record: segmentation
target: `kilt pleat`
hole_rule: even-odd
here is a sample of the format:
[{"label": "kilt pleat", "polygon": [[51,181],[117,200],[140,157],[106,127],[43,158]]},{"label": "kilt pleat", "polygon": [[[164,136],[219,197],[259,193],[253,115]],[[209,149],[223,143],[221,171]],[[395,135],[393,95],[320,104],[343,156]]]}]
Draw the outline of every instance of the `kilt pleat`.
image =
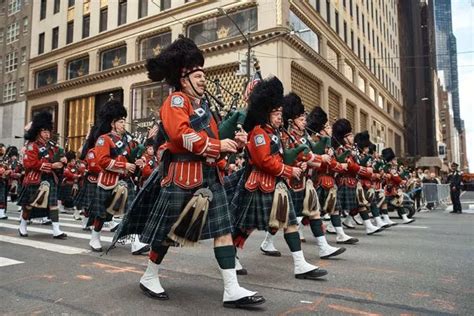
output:
[{"label": "kilt pleat", "polygon": [[305,196],[305,191],[307,190],[304,190],[296,192],[290,189],[289,190],[290,194],[293,204],[296,216],[299,217],[303,216],[302,211],[303,213],[303,204]]},{"label": "kilt pleat", "polygon": [[94,199],[95,194],[97,186],[97,183],[92,183],[88,180],[87,179],[84,181],[84,185],[80,188],[79,192],[76,197],[74,202],[75,206],[79,209],[89,209],[90,205]]},{"label": "kilt pleat", "polygon": [[341,209],[347,211],[354,211],[358,209],[358,205],[356,192],[356,188],[354,188],[346,186],[339,186],[338,188],[338,192],[337,196],[341,206]]},{"label": "kilt pleat", "polygon": [[154,245],[169,244],[168,234],[175,223],[178,219],[182,211],[193,195],[199,188],[208,187],[213,194],[213,198],[209,205],[208,215],[205,221],[200,238],[200,240],[204,240],[221,236],[231,233],[233,230],[231,218],[228,207],[228,202],[224,188],[219,181],[216,168],[203,164],[203,186],[189,190],[183,189],[177,186],[173,183],[161,188],[159,194],[154,203],[140,238],[140,241],[149,244]]},{"label": "kilt pleat", "polygon": [[[329,190],[326,189],[321,186],[320,186],[316,188],[316,189],[319,201],[322,209],[323,207],[324,207],[327,197],[329,193]],[[341,210],[341,206],[339,198],[336,198],[336,201],[335,212],[339,212]],[[321,212],[324,213],[327,211],[325,210],[321,209]],[[337,192],[337,196],[339,196],[339,189]]]},{"label": "kilt pleat", "polygon": [[[272,206],[274,193],[265,193],[259,190],[252,191],[252,192],[245,189],[245,181],[240,181],[239,184],[240,185],[238,193],[234,197],[231,204],[231,208],[234,221],[234,227],[244,230],[256,229],[259,230],[267,230]],[[288,225],[296,225],[297,223],[295,209],[291,197],[291,192],[289,195],[289,220]]]},{"label": "kilt pleat", "polygon": [[6,208],[7,200],[7,189],[8,191],[7,185],[5,181],[0,181],[0,204],[5,208]]}]

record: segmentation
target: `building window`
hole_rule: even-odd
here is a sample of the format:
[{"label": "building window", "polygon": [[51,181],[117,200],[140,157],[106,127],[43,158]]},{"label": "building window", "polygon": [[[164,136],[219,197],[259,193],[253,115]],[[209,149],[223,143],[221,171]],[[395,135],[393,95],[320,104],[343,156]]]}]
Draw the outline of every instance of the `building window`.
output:
[{"label": "building window", "polygon": [[350,65],[345,61],[344,62],[344,75],[350,82],[354,82],[354,70],[352,66]]},{"label": "building window", "polygon": [[127,19],[127,0],[121,0],[119,1],[118,20],[118,25],[121,25],[126,23]]},{"label": "building window", "polygon": [[328,46],[327,49],[327,61],[336,69],[338,69],[338,62],[339,58],[338,54],[332,47]]},{"label": "building window", "polygon": [[162,49],[163,49],[171,43],[171,32],[165,33],[143,39],[140,43],[141,52],[140,57],[141,61],[158,55]]},{"label": "building window", "polygon": [[59,27],[54,27],[52,31],[52,50],[58,48],[59,34]]},{"label": "building window", "polygon": [[28,17],[24,17],[23,20],[23,33],[27,33],[29,28],[29,22]]},{"label": "building window", "polygon": [[38,54],[40,54],[44,53],[45,35],[44,31],[43,33],[39,34],[38,52]]},{"label": "building window", "polygon": [[384,99],[379,93],[377,103],[380,108],[383,109],[384,109]]},{"label": "building window", "polygon": [[47,1],[48,0],[41,0],[40,9],[40,20],[42,20],[46,18]]},{"label": "building window", "polygon": [[315,51],[318,53],[320,52],[320,42],[318,34],[314,32],[296,15],[290,10],[289,20],[292,30],[298,31],[302,30],[305,32],[296,32],[297,36],[299,37],[308,45]]},{"label": "building window", "polygon": [[67,77],[68,79],[72,79],[86,75],[89,73],[89,56],[71,61],[67,64]]},{"label": "building window", "polygon": [[[222,39],[226,39],[235,36],[240,36],[239,32],[233,23],[225,16],[226,15],[212,18],[190,25],[187,29],[188,37],[190,38],[198,45],[204,44]],[[257,30],[257,10],[256,6],[251,8],[235,12],[229,14],[243,32],[245,35],[249,32]]]},{"label": "building window", "polygon": [[171,8],[171,0],[160,0],[160,11],[163,11],[168,9]]},{"label": "building window", "polygon": [[361,91],[365,93],[365,89],[366,81],[362,76],[359,76],[357,86],[358,84],[358,87]]},{"label": "building window", "polygon": [[102,32],[107,30],[108,16],[108,7],[106,7],[100,10],[100,19],[99,28],[99,32]]},{"label": "building window", "polygon": [[347,23],[345,20],[343,23],[343,33],[344,41],[347,45],[348,42],[347,39],[348,41],[347,36]]},{"label": "building window", "polygon": [[6,56],[5,63],[5,73],[8,73],[16,70],[18,66],[18,60],[17,53],[18,52],[14,51],[12,52]]},{"label": "building window", "polygon": [[150,119],[154,113],[159,113],[159,110],[163,102],[169,94],[170,88],[166,83],[155,83],[138,87],[132,89],[132,120],[137,123],[133,128],[140,129],[146,129],[153,124],[152,120]]},{"label": "building window", "polygon": [[330,1],[328,0],[326,0],[326,22],[330,25],[331,25],[331,21],[330,6]]},{"label": "building window", "polygon": [[13,14],[20,11],[21,7],[21,0],[9,0],[8,5],[8,15],[12,15]]},{"label": "building window", "polygon": [[54,8],[53,13],[55,14],[59,12],[60,10],[60,1],[62,0],[54,0]]},{"label": "building window", "polygon": [[374,103],[376,100],[376,96],[374,87],[370,85],[369,88],[369,97]]},{"label": "building window", "polygon": [[115,48],[108,50],[107,50],[101,53],[101,71],[116,67],[126,64],[126,53],[127,49],[125,45],[120,47]]},{"label": "building window", "polygon": [[320,13],[321,9],[320,11],[320,0],[316,0],[315,3],[315,8],[318,13]]},{"label": "building window", "polygon": [[7,28],[7,33],[6,40],[7,44],[9,44],[19,39],[19,24],[20,23],[16,22],[12,24],[10,24]]},{"label": "building window", "polygon": [[148,0],[139,0],[138,6],[139,4],[138,11],[138,17],[139,19],[147,16],[148,14]]},{"label": "building window", "polygon": [[349,5],[350,15],[352,18],[353,14],[353,9],[352,0],[349,0]]},{"label": "building window", "polygon": [[353,50],[355,49],[354,42],[354,33],[351,29],[351,49]]},{"label": "building window", "polygon": [[82,38],[86,38],[89,37],[90,33],[90,15],[85,15],[87,16],[83,16],[82,34]]},{"label": "building window", "polygon": [[363,13],[361,17],[362,27],[362,32],[364,36],[365,34],[365,16]]},{"label": "building window", "polygon": [[0,28],[0,43],[3,43],[4,37],[4,29],[2,28]]},{"label": "building window", "polygon": [[359,25],[359,7],[360,6],[356,5],[356,23],[358,27]]},{"label": "building window", "polygon": [[69,44],[73,42],[74,26],[74,22],[72,21],[67,23],[67,29],[66,40],[66,44]]},{"label": "building window", "polygon": [[16,82],[9,82],[4,85],[3,96],[3,102],[7,102],[14,101],[16,98]]},{"label": "building window", "polygon": [[22,47],[21,50],[21,62],[23,65],[26,61],[27,57],[27,51],[26,47]]},{"label": "building window", "polygon": [[75,4],[75,0],[68,0],[68,8],[73,7]]},{"label": "building window", "polygon": [[336,10],[335,15],[335,30],[338,35],[339,35],[339,14]]},{"label": "building window", "polygon": [[50,68],[36,72],[36,88],[38,88],[56,83],[57,81],[57,66],[55,66]]},{"label": "building window", "polygon": [[23,96],[25,91],[25,82],[24,78],[20,78],[19,81],[20,85],[19,90],[19,96]]}]

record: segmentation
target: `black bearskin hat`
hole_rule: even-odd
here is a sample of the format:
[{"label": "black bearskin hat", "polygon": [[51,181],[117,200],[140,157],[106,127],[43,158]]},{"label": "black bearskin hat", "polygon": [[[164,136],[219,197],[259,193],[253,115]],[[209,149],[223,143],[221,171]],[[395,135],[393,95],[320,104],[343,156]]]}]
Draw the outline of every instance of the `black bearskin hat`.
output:
[{"label": "black bearskin hat", "polygon": [[76,153],[73,151],[69,151],[67,152],[66,152],[65,156],[68,162],[69,162],[73,159],[76,159]]},{"label": "black bearskin hat", "polygon": [[18,148],[14,146],[9,146],[6,150],[5,152],[8,158],[11,158],[13,156],[19,156]]},{"label": "black bearskin hat", "polygon": [[155,144],[155,140],[154,142],[153,138],[150,138],[146,139],[146,140],[144,144],[145,147],[154,146]]},{"label": "black bearskin hat", "polygon": [[371,155],[375,153],[377,149],[376,144],[372,143],[370,143],[369,148],[369,154],[371,154]]},{"label": "black bearskin hat", "polygon": [[100,107],[98,117],[98,122],[94,137],[96,139],[101,135],[111,132],[111,123],[118,120],[123,119],[127,117],[127,111],[120,101],[113,99],[109,99],[105,104]]},{"label": "black bearskin hat", "polygon": [[335,141],[333,142],[333,146],[337,147],[341,145],[345,145],[345,143],[344,139],[347,134],[352,132],[352,130],[351,123],[346,119],[339,119],[333,124],[332,129],[332,134],[333,138]]},{"label": "black bearskin hat", "polygon": [[382,150],[382,156],[385,161],[388,162],[392,161],[396,156],[393,150],[389,147]]},{"label": "black bearskin hat", "polygon": [[53,120],[52,114],[46,111],[44,111],[37,113],[33,118],[32,123],[30,129],[26,131],[24,138],[30,141],[34,141],[41,131],[42,130],[47,130],[52,131],[53,129],[53,123],[52,118]]},{"label": "black bearskin hat", "polygon": [[317,106],[317,107],[313,108],[309,114],[307,120],[307,128],[312,131],[318,133],[323,130],[325,125],[328,121],[328,117],[326,113],[321,107]]},{"label": "black bearskin hat", "polygon": [[368,131],[362,131],[364,132],[358,133],[356,134],[354,138],[354,143],[360,150],[364,150],[363,149],[371,146],[370,137]]},{"label": "black bearskin hat", "polygon": [[301,99],[296,93],[290,92],[290,93],[284,96],[283,114],[283,118],[285,126],[288,126],[288,121],[297,118],[305,113],[305,109]]},{"label": "black bearskin hat", "polygon": [[83,145],[81,150],[79,159],[82,160],[86,159],[87,152],[92,148],[94,147],[97,140],[96,136],[97,136],[96,130],[97,132],[97,128],[94,124],[90,129],[87,137]]},{"label": "black bearskin hat", "polygon": [[249,97],[248,104],[247,115],[243,127],[245,131],[250,132],[255,126],[269,123],[269,115],[273,110],[283,106],[284,102],[284,95],[283,97],[284,90],[281,81],[276,77],[272,77],[261,81],[261,82],[256,85]]},{"label": "black bearskin hat", "polygon": [[179,38],[163,50],[161,52],[158,56],[147,60],[146,67],[148,71],[148,76],[152,81],[159,82],[165,79],[167,83],[174,87],[177,90],[181,90],[180,79],[197,70],[202,70],[204,63],[204,56],[195,43],[190,39],[180,35]]}]

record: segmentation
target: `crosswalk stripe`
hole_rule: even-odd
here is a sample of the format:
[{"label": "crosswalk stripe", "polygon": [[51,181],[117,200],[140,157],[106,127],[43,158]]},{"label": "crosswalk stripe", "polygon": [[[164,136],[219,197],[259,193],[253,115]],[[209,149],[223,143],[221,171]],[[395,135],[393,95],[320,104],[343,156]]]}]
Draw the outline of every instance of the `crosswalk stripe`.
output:
[{"label": "crosswalk stripe", "polygon": [[0,257],[0,267],[8,266],[13,265],[25,263],[22,261],[18,261],[16,260],[3,257]]},{"label": "crosswalk stripe", "polygon": [[420,226],[414,225],[408,224],[410,225],[397,225],[397,229],[400,228],[413,228],[422,229],[426,229],[429,227],[425,226]]},{"label": "crosswalk stripe", "polygon": [[[67,233],[68,237],[70,237],[89,240],[90,238],[90,234],[78,233],[66,231],[63,232]],[[47,229],[36,227],[34,227],[28,226],[27,230],[30,232],[36,232],[40,233],[51,234],[52,230],[51,229]],[[14,225],[5,223],[0,223],[0,227],[1,227],[18,230],[18,225]],[[101,236],[101,241],[110,242],[108,243],[112,242],[113,237],[105,236]],[[21,240],[25,240],[23,237]]]},{"label": "crosswalk stripe", "polygon": [[33,239],[13,237],[0,235],[0,241],[10,243],[26,246],[64,254],[79,254],[86,253],[91,252],[86,249],[50,243],[32,240]]},{"label": "crosswalk stripe", "polygon": [[[64,219],[60,217],[59,221],[61,227],[67,227],[83,229],[81,224],[74,224],[66,223],[62,222]],[[7,219],[19,222],[21,218],[17,217],[10,217]],[[104,225],[102,231],[106,232],[110,232],[110,229]],[[76,222],[79,222],[75,220],[73,220]]]}]

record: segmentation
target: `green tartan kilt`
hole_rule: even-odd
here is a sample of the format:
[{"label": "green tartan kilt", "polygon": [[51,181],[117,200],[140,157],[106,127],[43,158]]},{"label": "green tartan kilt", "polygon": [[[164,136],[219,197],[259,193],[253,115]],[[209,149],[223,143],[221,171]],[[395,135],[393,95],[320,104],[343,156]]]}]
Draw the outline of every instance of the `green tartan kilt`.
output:
[{"label": "green tartan kilt", "polygon": [[227,197],[230,202],[236,193],[237,192],[237,188],[239,188],[239,183],[243,177],[244,174],[246,170],[245,168],[242,168],[237,171],[229,175],[224,177],[224,186],[226,194]]},{"label": "green tartan kilt", "polygon": [[[112,216],[106,211],[106,207],[105,203],[112,195],[113,189],[107,190],[97,186],[93,201],[89,208],[90,214],[89,219],[89,223],[91,226],[95,218],[100,218],[104,220],[110,220]],[[128,212],[132,202],[136,195],[135,186],[129,178],[123,180],[127,183],[128,191],[128,195],[125,212]]]},{"label": "green tartan kilt", "polygon": [[1,180],[0,181],[0,206],[2,206],[2,208],[6,208],[7,202],[7,193],[8,187],[5,181]]},{"label": "green tartan kilt", "polygon": [[[326,189],[321,186],[320,186],[316,188],[316,189],[319,201],[321,207],[321,211],[322,215],[326,213],[326,210],[323,210],[327,197],[329,193],[329,190]],[[339,190],[337,190],[337,196],[336,200],[335,211],[336,213],[340,211],[341,210],[341,206],[339,198]]]},{"label": "green tartan kilt", "polygon": [[89,209],[91,204],[94,199],[95,194],[97,186],[97,183],[91,183],[89,180],[85,179],[84,183],[81,187],[74,201],[74,205],[79,209]]},{"label": "green tartan kilt", "polygon": [[193,195],[198,189],[207,187],[212,192],[213,196],[212,200],[209,205],[208,215],[201,233],[200,240],[204,240],[222,236],[233,232],[232,222],[228,207],[228,202],[224,187],[219,181],[216,168],[203,164],[203,185],[199,187],[189,190],[183,189],[177,186],[173,183],[161,188],[158,196],[152,208],[140,238],[141,242],[157,246],[163,244],[176,244],[168,239],[168,235],[172,227],[178,219],[182,211]]},{"label": "green tartan kilt", "polygon": [[342,210],[349,211],[355,211],[359,208],[358,205],[356,191],[356,187],[352,188],[347,186],[339,186],[338,189],[338,201],[340,202],[341,208]]},{"label": "green tartan kilt", "polygon": [[[43,179],[41,181],[48,181],[50,185],[50,189],[48,199],[48,208],[46,209],[42,209],[34,208],[30,213],[30,218],[38,218],[45,217],[49,215],[49,208],[57,208],[58,204],[58,200],[57,196],[58,192],[58,187],[53,178],[47,177],[49,178]],[[33,185],[29,184],[23,186],[20,195],[18,199],[17,205],[23,207],[27,207],[32,201],[36,195],[39,188],[40,184]]]},{"label": "green tartan kilt", "polygon": [[305,216],[302,214],[303,210],[303,204],[306,190],[304,190],[296,192],[290,189],[289,189],[291,200],[292,200],[296,216],[299,217]]},{"label": "green tartan kilt", "polygon": [[[234,227],[243,230],[249,230],[253,229],[262,230],[268,230],[268,227],[273,200],[274,193],[265,193],[259,190],[249,191],[244,188],[245,182],[242,180],[239,193],[234,196],[231,206],[234,220]],[[290,192],[289,197],[289,218],[288,225],[297,225],[296,215]]]}]

